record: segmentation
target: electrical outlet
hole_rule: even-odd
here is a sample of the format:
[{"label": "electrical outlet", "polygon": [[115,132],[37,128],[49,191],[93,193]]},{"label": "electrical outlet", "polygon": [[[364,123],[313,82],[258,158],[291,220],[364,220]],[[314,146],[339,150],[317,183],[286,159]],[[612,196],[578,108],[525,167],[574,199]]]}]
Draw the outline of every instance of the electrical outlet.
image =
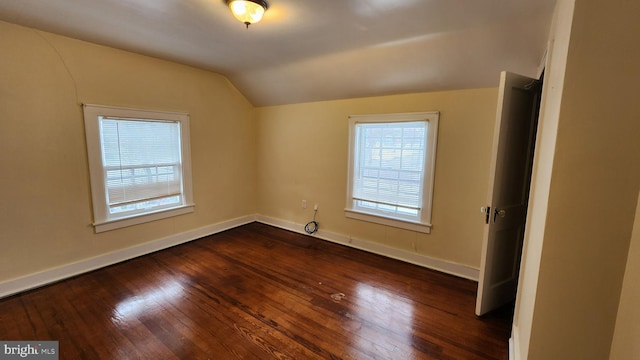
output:
[{"label": "electrical outlet", "polygon": [[314,210],[318,210],[318,204],[315,204],[314,206]]},{"label": "electrical outlet", "polygon": [[302,209],[306,209],[307,207],[307,202],[306,200],[302,200]]}]

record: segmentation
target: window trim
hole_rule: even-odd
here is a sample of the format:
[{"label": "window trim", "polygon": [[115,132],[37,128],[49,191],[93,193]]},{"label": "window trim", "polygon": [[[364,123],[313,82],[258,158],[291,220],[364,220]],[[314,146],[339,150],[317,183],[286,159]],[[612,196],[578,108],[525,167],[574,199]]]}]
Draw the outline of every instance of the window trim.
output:
[{"label": "window trim", "polygon": [[[92,225],[97,233],[149,222],[189,213],[194,212],[191,169],[189,114],[185,113],[138,109],[90,104],[83,104],[83,108],[91,190],[94,221]],[[118,216],[110,215],[107,202],[100,135],[100,124],[99,117],[108,117],[143,119],[167,121],[172,121],[180,123],[182,163],[182,191],[183,203],[173,207],[154,210],[141,213]]]},{"label": "window trim", "polygon": [[[439,112],[428,112],[401,113],[387,114],[355,115],[349,116],[349,143],[348,166],[345,215],[346,217],[424,233],[430,233],[432,226],[431,222],[435,176],[435,169]],[[422,208],[420,212],[420,218],[415,220],[384,215],[376,212],[368,212],[354,206],[353,193],[355,150],[355,126],[359,123],[381,123],[404,122],[414,122],[416,121],[427,121],[429,125],[426,148],[423,189]]]}]

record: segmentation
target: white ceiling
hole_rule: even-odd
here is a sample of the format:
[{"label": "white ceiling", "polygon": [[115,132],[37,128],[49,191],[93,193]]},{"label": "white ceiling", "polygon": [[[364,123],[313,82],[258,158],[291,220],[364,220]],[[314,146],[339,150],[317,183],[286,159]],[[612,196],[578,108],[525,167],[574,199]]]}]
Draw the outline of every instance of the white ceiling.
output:
[{"label": "white ceiling", "polygon": [[507,70],[536,77],[544,53],[555,0],[272,0],[263,20],[247,29],[231,15],[224,0],[0,0],[0,20],[6,21],[143,54],[171,60],[215,71],[225,75],[256,106],[405,93],[497,86],[500,70]]}]

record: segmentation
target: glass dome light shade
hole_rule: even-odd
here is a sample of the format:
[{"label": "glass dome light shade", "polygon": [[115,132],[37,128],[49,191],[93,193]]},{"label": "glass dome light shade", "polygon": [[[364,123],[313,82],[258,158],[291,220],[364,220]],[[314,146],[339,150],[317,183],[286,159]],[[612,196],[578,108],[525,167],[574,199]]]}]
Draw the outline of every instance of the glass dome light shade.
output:
[{"label": "glass dome light shade", "polygon": [[262,18],[265,11],[267,7],[267,3],[263,1],[234,0],[233,0],[228,1],[228,5],[235,18],[247,25],[247,27],[251,24],[259,22]]}]

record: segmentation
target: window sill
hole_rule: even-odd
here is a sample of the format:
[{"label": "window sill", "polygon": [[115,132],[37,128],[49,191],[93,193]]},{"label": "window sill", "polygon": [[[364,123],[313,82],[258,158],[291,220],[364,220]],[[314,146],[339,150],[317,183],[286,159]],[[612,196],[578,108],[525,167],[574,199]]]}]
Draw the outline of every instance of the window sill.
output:
[{"label": "window sill", "polygon": [[430,234],[431,230],[432,224],[423,223],[400,219],[385,217],[380,215],[362,212],[351,209],[345,209],[345,216],[349,218],[380,224],[413,231]]},{"label": "window sill", "polygon": [[165,209],[150,213],[133,215],[129,217],[94,223],[95,232],[99,233],[117,229],[167,218],[194,212],[195,205],[191,204],[192,205],[186,205]]}]

